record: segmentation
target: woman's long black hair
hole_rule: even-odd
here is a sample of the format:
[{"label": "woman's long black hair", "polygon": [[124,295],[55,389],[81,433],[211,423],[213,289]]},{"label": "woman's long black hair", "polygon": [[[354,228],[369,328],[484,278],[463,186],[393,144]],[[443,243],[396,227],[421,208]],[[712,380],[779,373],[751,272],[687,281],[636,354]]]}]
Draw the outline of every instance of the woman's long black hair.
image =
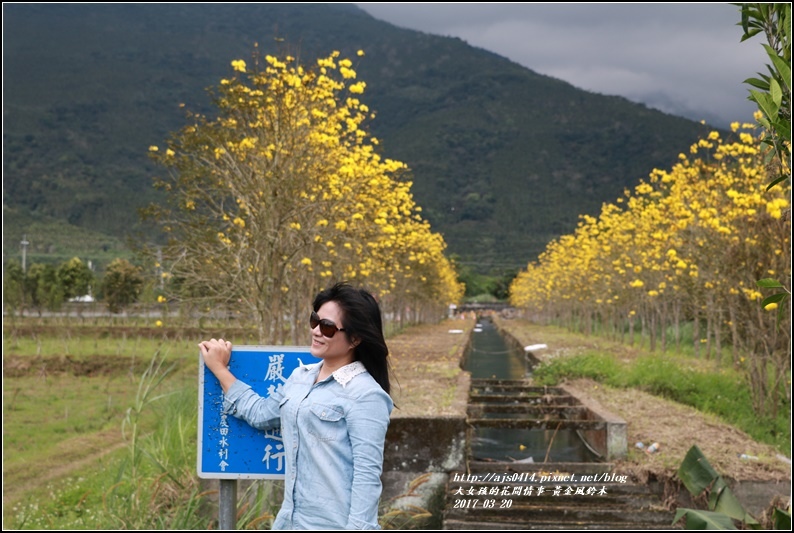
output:
[{"label": "woman's long black hair", "polygon": [[354,349],[354,360],[362,362],[369,373],[386,393],[390,393],[390,371],[388,358],[388,351],[383,332],[381,312],[378,304],[373,295],[364,289],[358,289],[345,282],[340,282],[318,293],[313,302],[313,308],[316,313],[325,302],[334,301],[343,311],[342,325],[349,339],[359,339],[359,343]]}]

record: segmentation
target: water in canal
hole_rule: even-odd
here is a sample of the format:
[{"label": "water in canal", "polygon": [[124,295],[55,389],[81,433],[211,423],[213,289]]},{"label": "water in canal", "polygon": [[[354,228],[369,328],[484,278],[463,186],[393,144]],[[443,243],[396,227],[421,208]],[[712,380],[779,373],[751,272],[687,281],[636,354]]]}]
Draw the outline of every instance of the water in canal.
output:
[{"label": "water in canal", "polygon": [[[589,450],[575,430],[530,429],[475,428],[471,444],[472,457],[476,460],[541,462],[587,462],[598,461],[597,456]],[[466,370],[470,372],[472,379],[502,379],[519,380],[531,376],[531,367],[522,348],[509,344],[495,326],[489,317],[485,316],[479,318],[473,333],[466,359]]]}]

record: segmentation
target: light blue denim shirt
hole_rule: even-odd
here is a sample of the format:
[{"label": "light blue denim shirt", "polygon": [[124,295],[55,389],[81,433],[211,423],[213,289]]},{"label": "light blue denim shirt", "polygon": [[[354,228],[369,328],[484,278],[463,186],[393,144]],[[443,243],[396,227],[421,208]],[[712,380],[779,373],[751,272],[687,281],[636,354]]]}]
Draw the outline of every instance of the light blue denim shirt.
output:
[{"label": "light blue denim shirt", "polygon": [[284,501],[272,529],[378,529],[378,506],[382,488],[380,477],[382,472],[384,443],[393,404],[389,396],[358,361],[339,369],[323,381],[315,383],[322,363],[298,367],[282,387],[267,398],[260,396],[240,380],[235,381],[224,396],[224,412],[239,418],[259,429],[281,428],[286,460]]}]

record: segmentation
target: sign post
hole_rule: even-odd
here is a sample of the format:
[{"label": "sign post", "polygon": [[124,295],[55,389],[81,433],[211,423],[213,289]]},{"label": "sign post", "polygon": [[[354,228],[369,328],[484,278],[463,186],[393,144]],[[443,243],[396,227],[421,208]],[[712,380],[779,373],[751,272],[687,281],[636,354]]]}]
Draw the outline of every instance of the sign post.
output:
[{"label": "sign post", "polygon": [[[223,401],[223,392],[218,381],[204,364],[200,355],[199,374],[199,405],[197,471],[201,479],[220,479],[219,518],[219,529],[236,529],[237,479],[284,479],[285,471],[283,444],[280,429],[264,431],[255,429],[243,421],[222,413]],[[267,397],[282,387],[292,372],[300,366],[320,362],[310,352],[308,347],[280,346],[235,346],[232,350],[229,368],[236,377],[250,386],[259,395]]]}]

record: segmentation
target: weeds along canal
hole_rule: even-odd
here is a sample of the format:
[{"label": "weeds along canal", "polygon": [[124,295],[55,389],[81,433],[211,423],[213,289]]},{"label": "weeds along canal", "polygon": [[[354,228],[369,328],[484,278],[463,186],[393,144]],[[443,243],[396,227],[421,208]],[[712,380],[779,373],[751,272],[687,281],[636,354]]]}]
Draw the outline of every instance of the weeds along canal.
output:
[{"label": "weeds along canal", "polygon": [[[601,460],[584,442],[575,429],[527,429],[484,427],[472,427],[470,445],[471,459],[478,461],[511,462],[593,462]],[[532,362],[518,343],[508,341],[495,325],[489,316],[480,316],[472,332],[468,350],[464,359],[464,369],[471,373],[472,381],[481,379],[519,381],[531,378]],[[527,416],[519,412],[511,414],[498,413],[499,418],[518,418]],[[504,404],[508,405],[513,401],[506,394]]]}]

